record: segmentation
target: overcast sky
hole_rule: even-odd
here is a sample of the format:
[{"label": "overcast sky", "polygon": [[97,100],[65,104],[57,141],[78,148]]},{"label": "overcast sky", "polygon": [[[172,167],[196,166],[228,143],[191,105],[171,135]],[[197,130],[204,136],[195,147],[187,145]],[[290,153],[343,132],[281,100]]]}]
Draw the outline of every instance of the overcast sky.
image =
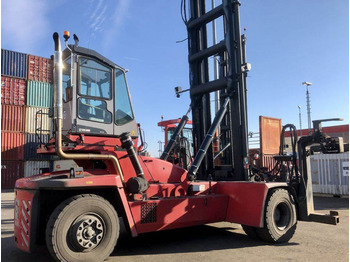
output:
[{"label": "overcast sky", "polygon": [[[158,141],[164,139],[163,134],[157,124],[163,114],[165,119],[179,118],[186,112],[190,101],[187,93],[179,99],[175,97],[174,86],[181,86],[185,89],[189,87],[187,53],[187,42],[175,43],[188,37],[180,15],[180,0],[161,0],[147,1],[125,0],[34,0],[2,0],[1,37],[2,48],[48,57],[53,53],[52,33],[56,31],[62,35],[64,30],[68,30],[80,37],[80,45],[97,51],[122,67],[129,69],[127,75],[136,118],[145,130],[150,153],[154,156],[158,156]],[[247,28],[247,59],[253,65],[248,80],[248,111],[250,131],[258,131],[258,115],[282,118],[283,124],[292,123],[299,126],[298,113],[298,105],[302,106],[302,116],[303,128],[307,128],[305,89],[301,83],[305,81],[311,82],[311,103],[312,119],[320,119],[338,117],[344,118],[344,122],[331,124],[344,124],[349,122],[349,2],[345,0],[297,0],[293,1],[281,0],[241,0],[241,26]],[[222,30],[218,27],[219,37]]]}]

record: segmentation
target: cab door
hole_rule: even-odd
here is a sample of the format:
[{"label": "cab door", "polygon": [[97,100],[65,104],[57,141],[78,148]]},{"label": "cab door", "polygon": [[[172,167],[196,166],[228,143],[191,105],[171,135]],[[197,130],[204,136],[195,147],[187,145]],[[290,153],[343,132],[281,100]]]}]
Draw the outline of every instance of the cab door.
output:
[{"label": "cab door", "polygon": [[106,135],[113,135],[113,113],[114,109],[113,100],[113,77],[113,70],[111,67],[89,57],[79,56],[78,59],[77,95],[77,117],[76,124],[78,133]]}]

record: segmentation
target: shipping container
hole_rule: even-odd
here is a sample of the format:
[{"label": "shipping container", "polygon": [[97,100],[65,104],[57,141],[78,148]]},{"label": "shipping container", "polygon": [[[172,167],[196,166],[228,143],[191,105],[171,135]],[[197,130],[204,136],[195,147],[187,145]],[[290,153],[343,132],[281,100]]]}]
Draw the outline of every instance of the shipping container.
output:
[{"label": "shipping container", "polygon": [[15,185],[15,181],[20,178],[24,177],[24,165],[23,161],[1,161],[1,189],[13,189]]},{"label": "shipping container", "polygon": [[36,133],[36,129],[40,129],[42,130],[42,134],[49,134],[50,132],[52,119],[48,117],[49,110],[48,108],[32,107],[27,107],[26,110],[25,131],[27,133],[34,134]]},{"label": "shipping container", "polygon": [[273,156],[277,154],[262,154],[261,158],[260,162],[261,160],[261,167],[267,167],[269,171],[270,170],[273,169],[274,165],[275,167],[276,161]]},{"label": "shipping container", "polygon": [[26,110],[24,106],[10,105],[1,105],[1,130],[7,132],[18,132],[23,133],[25,129],[25,114]]},{"label": "shipping container", "polygon": [[46,173],[50,171],[50,162],[48,161],[25,161],[24,164],[24,177],[27,177],[40,174],[42,173]]},{"label": "shipping container", "polygon": [[26,101],[26,97],[27,81],[24,79],[17,78],[11,77],[1,76],[1,103],[3,104],[18,105],[25,105]]},{"label": "shipping container", "polygon": [[38,81],[41,82],[52,83],[52,78],[53,72],[52,63],[51,59],[47,58],[40,57],[32,55],[28,55],[28,80]]},{"label": "shipping container", "polygon": [[1,132],[1,159],[4,160],[12,160],[14,161],[19,160],[23,160],[24,158],[24,149],[25,135],[21,133],[15,133]]},{"label": "shipping container", "polygon": [[310,165],[312,177],[312,184],[313,192],[316,193],[344,196],[349,196],[349,153],[341,153],[339,154],[326,154],[310,155]]},{"label": "shipping container", "polygon": [[1,75],[12,76],[26,79],[27,77],[27,56],[26,54],[8,50],[2,49],[1,52]]},{"label": "shipping container", "polygon": [[53,92],[53,88],[51,84],[42,82],[32,81],[29,80],[27,83],[27,105],[29,106],[50,108],[52,106]]},{"label": "shipping container", "polygon": [[[47,154],[37,154],[37,150],[40,145],[39,137],[35,134],[26,134],[25,137],[24,159],[27,160],[49,160],[53,157],[52,156]],[[48,143],[49,139],[49,135],[41,135],[40,138],[42,143]]]}]

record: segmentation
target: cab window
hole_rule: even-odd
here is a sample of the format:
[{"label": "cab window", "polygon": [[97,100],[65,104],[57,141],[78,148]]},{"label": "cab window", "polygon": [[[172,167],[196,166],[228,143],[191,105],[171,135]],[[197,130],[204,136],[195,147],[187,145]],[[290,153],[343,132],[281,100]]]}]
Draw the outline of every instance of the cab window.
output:
[{"label": "cab window", "polygon": [[79,94],[81,95],[100,98],[107,99],[111,99],[111,69],[93,60],[84,57],[80,57],[79,59],[80,73],[79,78],[80,76]]},{"label": "cab window", "polygon": [[70,76],[71,70],[71,59],[69,56],[63,63],[63,79],[62,83],[63,91],[63,100],[66,102],[71,101],[72,97],[72,93],[71,78],[71,74]]},{"label": "cab window", "polygon": [[133,120],[134,118],[131,105],[127,87],[126,82],[125,76],[123,71],[118,69],[115,69],[115,119],[115,123],[118,125],[123,125]]},{"label": "cab window", "polygon": [[101,100],[86,98],[82,98],[81,96],[78,100],[78,114],[79,118],[86,120],[98,122],[103,123],[111,123],[112,115],[112,113],[107,110],[107,104],[105,101]]}]

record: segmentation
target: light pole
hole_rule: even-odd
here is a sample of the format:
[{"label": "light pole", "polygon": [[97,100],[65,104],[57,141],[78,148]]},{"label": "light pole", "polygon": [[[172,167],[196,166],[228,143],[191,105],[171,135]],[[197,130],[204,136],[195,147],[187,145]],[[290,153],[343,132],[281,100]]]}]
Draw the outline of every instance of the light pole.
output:
[{"label": "light pole", "polygon": [[310,99],[309,92],[308,88],[313,84],[309,82],[301,82],[303,83],[301,84],[306,86],[306,93],[307,107],[308,123],[308,132],[310,135],[311,131],[311,112]]},{"label": "light pole", "polygon": [[298,106],[299,112],[299,127],[300,133],[299,131],[300,135],[299,133],[300,138],[302,135],[302,127],[301,112],[301,106],[300,105]]}]

